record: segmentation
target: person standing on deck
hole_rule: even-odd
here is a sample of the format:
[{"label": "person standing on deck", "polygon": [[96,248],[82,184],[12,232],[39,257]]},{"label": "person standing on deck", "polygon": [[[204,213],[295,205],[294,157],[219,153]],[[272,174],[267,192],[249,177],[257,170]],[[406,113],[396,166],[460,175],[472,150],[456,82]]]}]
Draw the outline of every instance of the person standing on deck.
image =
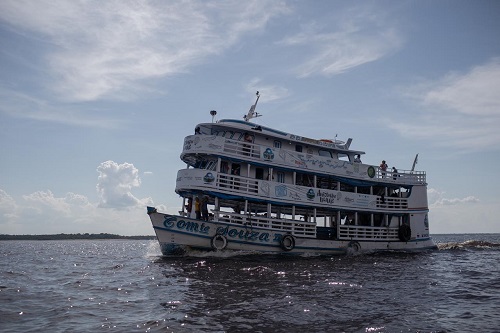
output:
[{"label": "person standing on deck", "polygon": [[196,219],[200,219],[201,218],[200,207],[200,201],[198,197],[195,198],[194,206],[195,204],[195,209]]},{"label": "person standing on deck", "polygon": [[395,167],[392,167],[392,170],[393,180],[396,180],[397,178],[398,176],[399,178],[398,171]]},{"label": "person standing on deck", "polygon": [[201,212],[202,220],[207,221],[208,221],[209,217],[207,203],[208,200],[207,197],[203,197],[201,203]]},{"label": "person standing on deck", "polygon": [[382,172],[381,173],[382,177],[385,177],[387,168],[388,168],[388,165],[387,165],[385,160],[382,160],[382,162],[379,167]]}]

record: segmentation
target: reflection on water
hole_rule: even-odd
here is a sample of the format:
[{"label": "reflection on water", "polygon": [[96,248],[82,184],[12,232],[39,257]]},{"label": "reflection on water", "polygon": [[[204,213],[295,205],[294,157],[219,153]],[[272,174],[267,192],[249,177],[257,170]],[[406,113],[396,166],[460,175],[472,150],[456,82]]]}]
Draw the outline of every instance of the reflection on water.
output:
[{"label": "reflection on water", "polygon": [[470,331],[496,331],[498,325],[497,312],[500,301],[500,235],[437,235],[436,240],[440,250],[416,254],[401,253],[330,257],[324,256],[293,257],[223,252],[194,252],[184,256],[161,257],[157,241],[108,240],[100,241],[46,241],[32,242],[14,241],[0,242],[0,327],[2,332],[35,331],[60,331],[83,332],[103,330],[109,332],[312,332],[377,332],[412,331],[429,332]]}]

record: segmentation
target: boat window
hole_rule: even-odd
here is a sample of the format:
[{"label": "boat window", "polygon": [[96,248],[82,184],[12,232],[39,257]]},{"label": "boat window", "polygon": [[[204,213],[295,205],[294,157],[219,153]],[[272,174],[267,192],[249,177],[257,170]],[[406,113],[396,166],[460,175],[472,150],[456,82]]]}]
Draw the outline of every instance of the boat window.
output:
[{"label": "boat window", "polygon": [[221,164],[220,171],[221,173],[225,173],[227,174],[229,170],[228,162],[224,161],[222,161]]},{"label": "boat window", "polygon": [[379,196],[385,195],[386,190],[385,187],[381,186],[373,186],[373,189],[372,194]]},{"label": "boat window", "polygon": [[208,161],[206,167],[207,170],[215,171],[217,163],[216,161]]},{"label": "boat window", "polygon": [[233,163],[231,167],[231,174],[236,175],[240,175],[240,164]]},{"label": "boat window", "polygon": [[202,161],[197,161],[193,166],[194,168],[199,169],[204,169],[206,165],[206,161],[200,160]]},{"label": "boat window", "polygon": [[280,149],[281,147],[281,141],[275,140],[274,143],[274,148],[276,148]]},{"label": "boat window", "polygon": [[254,136],[248,133],[245,133],[243,137],[243,139],[245,142],[252,143],[254,142]]},{"label": "boat window", "polygon": [[358,211],[357,220],[358,218],[357,225],[366,226],[370,226],[371,224],[371,214],[367,213],[359,212]]},{"label": "boat window", "polygon": [[381,226],[385,226],[385,215],[381,213],[379,214],[373,214],[373,215],[374,226],[378,226],[377,227]]},{"label": "boat window", "polygon": [[233,140],[237,140],[240,141],[243,135],[243,133],[239,132],[235,132],[234,136],[232,138]]},{"label": "boat window", "polygon": [[338,159],[344,161],[349,161],[349,156],[345,154],[341,153],[338,154]]},{"label": "boat window", "polygon": [[351,185],[346,183],[341,182],[340,185],[340,190],[343,191],[350,192],[354,192],[354,186]]},{"label": "boat window", "polygon": [[258,179],[264,179],[264,169],[262,168],[256,168],[256,174],[255,178]]},{"label": "boat window", "polygon": [[332,178],[318,176],[317,179],[317,186],[318,188],[327,189],[337,189],[337,181]]},{"label": "boat window", "polygon": [[361,187],[357,187],[357,193],[366,194],[370,194],[371,190],[370,192],[370,186],[361,186],[363,187],[359,186]]},{"label": "boat window", "polygon": [[324,157],[328,157],[331,158],[332,156],[330,151],[326,150],[324,150],[320,149],[319,151],[319,155]]},{"label": "boat window", "polygon": [[281,183],[285,183],[285,173],[283,172],[277,172],[277,182]]},{"label": "boat window", "polygon": [[304,174],[300,173],[297,173],[296,178],[296,185],[313,187],[313,183],[314,177],[313,175]]},{"label": "boat window", "polygon": [[205,169],[215,171],[216,166],[217,162],[213,160],[205,161],[207,160],[200,160],[202,161],[197,161],[193,166],[194,168],[201,169]]},{"label": "boat window", "polygon": [[298,152],[302,152],[303,148],[302,145],[296,145],[295,150]]}]

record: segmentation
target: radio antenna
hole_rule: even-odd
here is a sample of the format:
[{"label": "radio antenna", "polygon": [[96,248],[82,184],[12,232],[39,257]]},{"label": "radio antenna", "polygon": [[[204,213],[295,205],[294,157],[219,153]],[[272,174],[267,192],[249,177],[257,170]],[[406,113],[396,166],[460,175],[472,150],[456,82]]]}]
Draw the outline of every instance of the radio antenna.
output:
[{"label": "radio antenna", "polygon": [[245,121],[249,121],[250,119],[258,117],[263,115],[256,113],[255,111],[260,95],[259,91],[257,91],[256,94],[257,97],[255,102],[250,108],[250,109],[247,114],[243,118]]}]

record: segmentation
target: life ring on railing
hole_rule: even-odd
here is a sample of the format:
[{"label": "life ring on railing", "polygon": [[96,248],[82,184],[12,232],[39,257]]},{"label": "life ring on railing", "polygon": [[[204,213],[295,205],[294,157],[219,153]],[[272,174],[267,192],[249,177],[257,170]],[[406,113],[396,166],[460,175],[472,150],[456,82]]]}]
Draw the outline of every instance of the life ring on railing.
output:
[{"label": "life ring on railing", "polygon": [[408,242],[411,238],[411,229],[409,224],[405,224],[405,223],[399,227],[398,232],[399,239],[403,242]]},{"label": "life ring on railing", "polygon": [[280,241],[280,244],[283,250],[287,251],[291,251],[295,246],[295,240],[293,236],[289,234],[287,234],[282,237]]},{"label": "life ring on railing", "polygon": [[371,178],[373,178],[375,175],[376,174],[375,169],[373,166],[369,166],[367,170],[367,175]]},{"label": "life ring on railing", "polygon": [[216,251],[220,251],[225,249],[227,245],[227,238],[224,236],[220,234],[216,234],[211,240],[211,247]]},{"label": "life ring on railing", "polygon": [[356,241],[350,241],[348,245],[348,251],[350,251],[350,253],[358,253],[361,249],[361,245]]}]

